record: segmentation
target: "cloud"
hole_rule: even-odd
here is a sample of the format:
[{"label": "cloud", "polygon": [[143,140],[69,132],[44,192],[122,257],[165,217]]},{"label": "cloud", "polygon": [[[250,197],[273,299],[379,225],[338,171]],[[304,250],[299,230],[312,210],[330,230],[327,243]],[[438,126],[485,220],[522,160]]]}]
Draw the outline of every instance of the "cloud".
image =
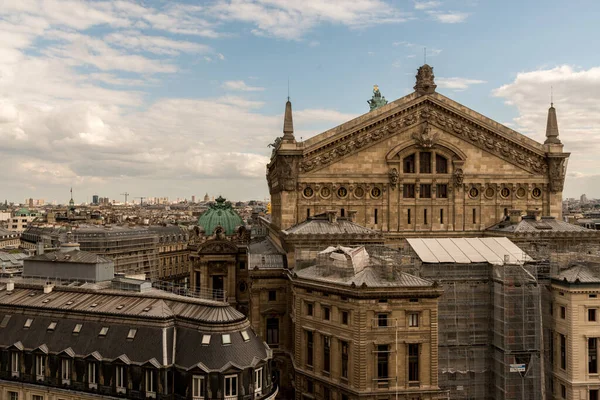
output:
[{"label": "cloud", "polygon": [[225,56],[221,53],[217,53],[217,58],[220,60],[225,60]]},{"label": "cloud", "polygon": [[470,14],[469,13],[461,12],[448,11],[448,12],[437,11],[433,11],[429,10],[431,11],[427,11],[427,14],[431,16],[435,20],[442,23],[453,24],[458,23],[462,23],[466,21]]},{"label": "cloud", "polygon": [[237,91],[251,92],[258,91],[263,91],[266,89],[262,87],[250,86],[249,86],[242,80],[238,80],[234,81],[227,81],[222,84],[222,87],[225,89]]},{"label": "cloud", "polygon": [[[397,47],[404,47],[413,51],[420,50],[419,55],[423,56],[423,49],[426,49],[427,55],[429,57],[434,57],[440,54],[442,50],[437,48],[420,44],[404,41],[397,41],[392,43],[392,46]],[[408,58],[414,58],[418,54],[414,53],[406,56]]]},{"label": "cloud", "polygon": [[[515,80],[492,91],[494,96],[504,99],[506,104],[516,108],[518,115],[513,121],[517,130],[540,142],[544,142],[547,114],[550,98],[550,87],[554,90],[554,105],[556,109],[561,140],[564,145],[564,150],[571,153],[568,168],[568,176],[564,193],[569,196],[578,196],[587,190],[588,196],[600,197],[600,180],[597,174],[600,164],[597,157],[600,152],[600,114],[597,109],[600,102],[600,66],[587,69],[578,68],[568,65],[561,65],[557,67],[517,73]],[[573,177],[579,177],[577,181]]]},{"label": "cloud", "polygon": [[206,45],[187,41],[169,39],[161,36],[150,36],[141,34],[139,31],[121,31],[119,32],[114,32],[105,36],[104,39],[115,46],[120,47],[139,52],[142,51],[150,52],[155,54],[176,55],[183,52],[188,53],[204,53],[212,51],[211,47]]},{"label": "cloud", "polygon": [[221,0],[207,8],[207,12],[222,21],[238,21],[248,23],[256,27],[250,31],[257,36],[273,36],[288,39],[297,40],[321,22],[343,25],[352,28],[363,28],[376,25],[401,23],[407,21],[411,14],[405,13],[381,0],[366,0],[343,2],[324,2],[320,0],[307,0],[300,2],[281,0],[273,0],[258,2],[247,0]]},{"label": "cloud", "polygon": [[320,42],[316,40],[313,40],[309,42],[309,47],[318,47],[320,44]]},{"label": "cloud", "polygon": [[443,88],[452,89],[456,91],[460,91],[468,89],[470,85],[481,84],[486,83],[486,81],[481,80],[462,78],[458,77],[454,77],[446,78],[440,77],[436,79],[436,83],[438,87]]},{"label": "cloud", "polygon": [[420,10],[425,10],[439,7],[442,3],[439,1],[415,1],[415,6],[414,4],[415,9]]}]

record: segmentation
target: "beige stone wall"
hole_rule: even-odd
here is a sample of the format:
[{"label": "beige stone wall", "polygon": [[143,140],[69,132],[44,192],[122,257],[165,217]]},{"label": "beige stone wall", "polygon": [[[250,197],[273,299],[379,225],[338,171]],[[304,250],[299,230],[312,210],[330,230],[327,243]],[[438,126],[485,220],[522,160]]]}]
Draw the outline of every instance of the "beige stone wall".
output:
[{"label": "beige stone wall", "polygon": [[33,400],[35,396],[40,396],[44,400],[100,400],[107,397],[100,395],[96,395],[83,392],[78,392],[52,387],[38,386],[34,385],[8,381],[0,381],[0,398],[3,400],[11,400],[11,393],[17,393],[18,397],[18,400]]},{"label": "beige stone wall", "polygon": [[[561,385],[565,385],[568,399],[579,400],[588,400],[589,390],[600,390],[600,374],[590,374],[588,370],[588,338],[597,338],[600,346],[600,286],[589,288],[582,288],[577,285],[568,288],[552,284],[554,346],[554,364],[552,368],[554,383],[554,396],[549,398],[561,399]],[[560,334],[566,336],[567,346],[567,369],[562,369],[560,363],[561,359],[560,348]],[[588,321],[588,309],[596,309],[596,321]],[[561,316],[561,307],[565,307],[566,314],[564,320]],[[600,372],[600,363],[597,370]]]}]

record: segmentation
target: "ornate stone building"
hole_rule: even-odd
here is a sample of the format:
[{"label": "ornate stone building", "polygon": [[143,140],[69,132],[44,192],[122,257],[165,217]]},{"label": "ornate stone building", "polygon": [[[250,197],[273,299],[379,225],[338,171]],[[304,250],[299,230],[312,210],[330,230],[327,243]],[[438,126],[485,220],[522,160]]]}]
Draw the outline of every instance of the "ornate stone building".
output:
[{"label": "ornate stone building", "polygon": [[282,231],[317,213],[336,209],[341,217],[352,211],[356,212],[356,222],[366,227],[383,231],[388,242],[395,242],[405,237],[429,235],[444,236],[481,235],[484,230],[507,217],[511,209],[540,209],[545,216],[561,217],[562,192],[568,158],[559,139],[555,108],[550,106],[545,142],[541,144],[466,107],[436,92],[432,66],[424,65],[419,68],[413,93],[390,103],[376,106],[368,113],[302,142],[297,142],[293,133],[292,110],[289,100],[286,106],[283,137],[277,139],[267,172],[272,208],[272,223]]}]

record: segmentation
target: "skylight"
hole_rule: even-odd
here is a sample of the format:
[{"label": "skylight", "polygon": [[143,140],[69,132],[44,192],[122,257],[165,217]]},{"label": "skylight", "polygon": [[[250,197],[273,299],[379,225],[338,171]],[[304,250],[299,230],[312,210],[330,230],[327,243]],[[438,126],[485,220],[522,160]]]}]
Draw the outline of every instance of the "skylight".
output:
[{"label": "skylight", "polygon": [[99,335],[100,336],[106,336],[109,329],[109,327],[102,327],[100,332]]},{"label": "skylight", "polygon": [[115,308],[118,310],[120,310],[124,308],[124,305],[119,305]]},{"label": "skylight", "polygon": [[202,340],[202,345],[206,345],[205,346],[209,344],[211,339],[211,335],[203,335]]},{"label": "skylight", "polygon": [[47,329],[50,331],[54,331],[57,325],[57,322],[51,322],[48,327]]},{"label": "skylight", "polygon": [[73,333],[78,333],[80,332],[82,328],[82,324],[76,324],[73,330]]},{"label": "skylight", "polygon": [[24,325],[24,328],[30,328],[34,319],[28,318],[30,319],[27,319]]},{"label": "skylight", "polygon": [[131,328],[128,333],[127,338],[127,339],[132,340],[135,338],[137,331],[137,329],[135,328]]},{"label": "skylight", "polygon": [[227,345],[231,344],[231,338],[230,334],[222,334],[222,343],[223,345]]},{"label": "skylight", "polygon": [[247,331],[245,330],[241,332],[241,334],[243,338],[244,341],[246,342],[250,340],[250,337]]}]

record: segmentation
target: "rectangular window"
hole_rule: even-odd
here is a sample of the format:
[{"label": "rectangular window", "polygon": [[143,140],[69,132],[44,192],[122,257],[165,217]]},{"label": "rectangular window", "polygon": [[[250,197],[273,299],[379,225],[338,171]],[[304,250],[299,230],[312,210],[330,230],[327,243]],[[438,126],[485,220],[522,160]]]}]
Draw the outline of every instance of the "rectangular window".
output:
[{"label": "rectangular window", "polygon": [[414,173],[415,171],[415,154],[411,154],[403,159],[403,169],[404,173]]},{"label": "rectangular window", "polygon": [[11,355],[11,372],[14,373],[19,373],[19,353],[17,352],[12,352]]},{"label": "rectangular window", "polygon": [[437,189],[436,187],[437,192],[436,194],[437,198],[448,198],[448,185],[446,184],[437,184]]},{"label": "rectangular window", "polygon": [[278,318],[268,318],[266,323],[267,325],[267,343],[270,345],[278,345],[279,343],[279,322]]},{"label": "rectangular window", "polygon": [[18,392],[9,391],[8,393],[9,395],[9,400],[17,400],[19,399]]},{"label": "rectangular window", "polygon": [[431,173],[431,153],[429,152],[422,152],[419,154],[419,158],[420,170],[419,168],[420,173]]},{"label": "rectangular window", "polygon": [[444,157],[440,155],[436,154],[436,173],[440,174],[444,174],[448,172],[448,166],[447,159]]},{"label": "rectangular window", "polygon": [[597,321],[596,320],[596,309],[588,309],[588,321],[593,322]]},{"label": "rectangular window", "polygon": [[377,323],[378,327],[387,327],[388,325],[388,314],[385,314],[381,313],[383,314],[378,314]]},{"label": "rectangular window", "polygon": [[388,364],[388,351],[389,345],[377,345],[377,377],[380,381],[380,384],[383,383],[387,384],[387,378],[389,377]]},{"label": "rectangular window", "polygon": [[262,393],[263,373],[263,368],[259,368],[254,371],[254,387],[255,393]]},{"label": "rectangular window", "polygon": [[42,355],[37,355],[35,359],[36,359],[35,366],[36,373],[36,377],[39,381],[39,379],[44,379],[45,371],[45,357]]},{"label": "rectangular window", "polygon": [[309,367],[313,365],[313,350],[314,342],[313,344],[314,336],[313,332],[307,330],[306,335],[307,354],[306,363]]},{"label": "rectangular window", "polygon": [[323,371],[329,373],[330,371],[330,341],[331,341],[330,337],[324,336],[323,337]]},{"label": "rectangular window", "polygon": [[554,355],[555,350],[554,343],[554,331],[550,331],[549,340],[549,351],[550,365],[553,366],[554,366],[554,359],[555,353]]},{"label": "rectangular window", "polygon": [[476,210],[474,207],[472,210],[472,223],[475,224],[477,223],[477,219],[476,219],[477,217]]},{"label": "rectangular window", "polygon": [[408,344],[409,369],[409,381],[413,382],[415,381],[419,381],[419,344]]},{"label": "rectangular window", "polygon": [[44,400],[44,396],[40,395],[32,395],[31,398],[32,396],[32,400]]},{"label": "rectangular window", "polygon": [[92,362],[91,361],[88,365],[88,383],[91,384],[97,384],[96,365],[96,363]]},{"label": "rectangular window", "polygon": [[560,309],[560,313],[561,319],[566,319],[566,308],[563,306],[561,306]]},{"label": "rectangular window", "polygon": [[70,381],[71,377],[71,360],[65,358],[61,360],[61,374],[63,382],[64,384],[65,382],[66,381]]},{"label": "rectangular window", "polygon": [[330,309],[327,307],[323,307],[323,319],[326,320],[330,320]]},{"label": "rectangular window", "polygon": [[403,197],[406,198],[415,198],[415,185],[413,184],[404,184],[403,187]]},{"label": "rectangular window", "polygon": [[440,209],[440,224],[444,224],[444,210],[442,209]]},{"label": "rectangular window", "polygon": [[566,338],[565,336],[561,334],[560,337],[560,348],[561,368],[566,371],[567,358],[566,347]]},{"label": "rectangular window", "polygon": [[421,184],[420,187],[420,198],[431,198],[431,184]]},{"label": "rectangular window", "polygon": [[125,389],[125,371],[124,366],[116,366],[115,369],[115,384],[117,388]]},{"label": "rectangular window", "polygon": [[374,223],[377,224],[378,224],[378,210],[376,207],[374,210]]},{"label": "rectangular window", "polygon": [[307,303],[307,315],[309,316],[313,316],[313,304],[311,303]]},{"label": "rectangular window", "polygon": [[562,385],[561,383],[561,397],[564,399],[566,399],[567,395],[566,394],[566,389],[565,385]]},{"label": "rectangular window", "polygon": [[348,317],[349,315],[347,311],[342,311],[342,324],[344,325],[348,325],[349,319]]},{"label": "rectangular window", "polygon": [[589,393],[589,400],[599,400],[599,390],[595,389],[597,390],[590,390]]},{"label": "rectangular window", "polygon": [[424,224],[427,225],[428,223],[428,216],[427,209],[424,209]]},{"label": "rectangular window", "polygon": [[418,327],[419,325],[419,314],[417,313],[410,313],[409,316],[409,327]]},{"label": "rectangular window", "polygon": [[268,301],[276,301],[276,291],[274,290],[270,290],[268,293]]},{"label": "rectangular window", "polygon": [[329,387],[325,386],[323,386],[323,399],[326,400],[331,400],[331,395]]},{"label": "rectangular window", "polygon": [[343,208],[341,208],[340,212],[340,216],[343,217],[345,217],[345,209]]},{"label": "rectangular window", "polygon": [[146,368],[145,373],[145,391],[154,393],[156,390],[155,391],[154,376],[154,371]]},{"label": "rectangular window", "polygon": [[341,341],[341,377],[347,379],[348,377],[348,360],[349,346],[348,342],[344,341]]},{"label": "rectangular window", "polygon": [[309,219],[310,217],[310,208],[307,208],[306,213],[306,218]]},{"label": "rectangular window", "polygon": [[193,400],[197,400],[204,399],[205,393],[205,379],[203,376],[199,376],[195,375],[192,379],[192,394]]},{"label": "rectangular window", "polygon": [[238,382],[238,378],[237,375],[231,375],[225,377],[225,400],[233,399],[237,399],[238,385],[237,380]]},{"label": "rectangular window", "polygon": [[239,264],[239,268],[240,270],[244,270],[246,268],[246,264],[245,261],[240,261]]},{"label": "rectangular window", "polygon": [[597,345],[597,338],[588,338],[588,373],[593,374],[598,374],[598,367],[597,354],[598,350]]}]

